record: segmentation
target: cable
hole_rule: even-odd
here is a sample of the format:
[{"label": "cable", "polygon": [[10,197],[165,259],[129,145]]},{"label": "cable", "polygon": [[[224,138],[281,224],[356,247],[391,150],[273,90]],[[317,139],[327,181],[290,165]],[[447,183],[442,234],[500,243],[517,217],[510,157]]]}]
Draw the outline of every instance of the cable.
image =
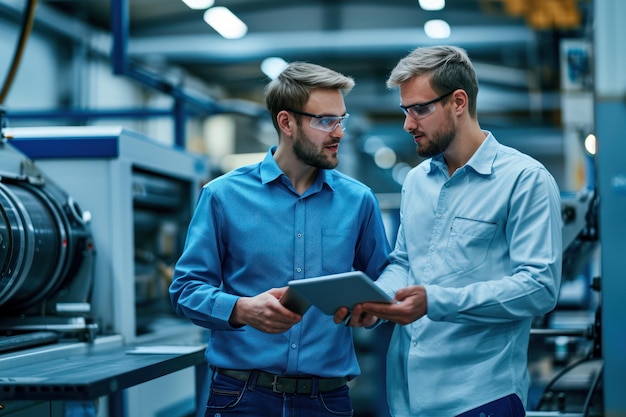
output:
[{"label": "cable", "polygon": [[34,20],[35,11],[37,3],[37,0],[28,0],[27,9],[22,22],[21,31],[9,71],[7,74],[2,90],[0,93],[0,104],[4,103],[5,98],[8,94],[10,87],[17,72],[25,46],[31,32]]},{"label": "cable", "polygon": [[537,410],[541,410],[544,400],[545,394],[550,391],[553,385],[565,374],[574,368],[592,359],[593,358],[592,351],[583,357],[569,364],[559,371],[547,384],[544,389],[537,405]]},{"label": "cable", "polygon": [[604,364],[603,362],[600,368],[593,381],[588,393],[583,406],[583,417],[588,417],[589,415],[592,398],[602,378],[603,373],[604,369]]}]

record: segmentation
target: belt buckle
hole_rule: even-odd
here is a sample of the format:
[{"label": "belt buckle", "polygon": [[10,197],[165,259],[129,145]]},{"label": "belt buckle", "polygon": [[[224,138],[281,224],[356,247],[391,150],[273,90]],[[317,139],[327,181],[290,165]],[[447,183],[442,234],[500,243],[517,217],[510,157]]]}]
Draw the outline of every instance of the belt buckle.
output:
[{"label": "belt buckle", "polygon": [[278,394],[282,393],[282,392],[278,390],[276,386],[277,386],[278,382],[278,375],[274,375],[273,381],[271,385],[272,385],[272,390],[274,393],[278,393]]}]

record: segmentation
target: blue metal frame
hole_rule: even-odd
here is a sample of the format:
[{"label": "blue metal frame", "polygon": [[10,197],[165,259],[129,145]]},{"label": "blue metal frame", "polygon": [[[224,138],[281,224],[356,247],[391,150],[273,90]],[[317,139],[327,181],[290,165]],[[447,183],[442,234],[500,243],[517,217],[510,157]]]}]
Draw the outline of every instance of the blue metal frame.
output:
[{"label": "blue metal frame", "polygon": [[132,65],[127,58],[127,45],[129,22],[128,0],[111,0],[111,17],[113,37],[112,64],[114,74],[128,76],[148,86],[172,96],[175,100],[173,111],[175,126],[175,145],[184,148],[185,126],[187,112],[184,104],[190,104],[209,113],[219,113],[233,111],[218,104],[211,99],[192,96],[163,78]]},{"label": "blue metal frame", "polygon": [[73,119],[80,120],[100,118],[134,118],[132,119],[159,117],[169,117],[173,114],[171,109],[126,109],[104,110],[68,109],[52,110],[28,111],[11,111],[7,109],[6,113],[9,118],[13,120],[26,119],[38,119],[53,120],[64,119],[71,120]]},{"label": "blue metal frame", "polygon": [[105,137],[99,138],[80,136],[78,137],[32,138],[22,138],[12,141],[12,145],[33,159],[66,158],[113,158],[119,156],[118,137]]}]

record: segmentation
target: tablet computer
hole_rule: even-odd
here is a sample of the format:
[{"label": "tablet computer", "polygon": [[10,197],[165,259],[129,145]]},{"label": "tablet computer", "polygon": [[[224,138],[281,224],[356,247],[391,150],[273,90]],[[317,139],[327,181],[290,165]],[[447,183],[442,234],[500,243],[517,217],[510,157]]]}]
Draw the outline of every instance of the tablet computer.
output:
[{"label": "tablet computer", "polygon": [[279,301],[288,309],[298,314],[302,315],[308,310],[311,305],[311,303],[305,298],[295,290],[290,287],[288,287],[281,297]]},{"label": "tablet computer", "polygon": [[281,301],[286,305],[287,299],[298,308],[305,311],[312,304],[328,315],[334,315],[337,309],[344,306],[352,310],[356,304],[364,302],[378,302],[391,303],[392,299],[383,291],[364,273],[360,271],[349,272],[289,281],[289,287]]}]

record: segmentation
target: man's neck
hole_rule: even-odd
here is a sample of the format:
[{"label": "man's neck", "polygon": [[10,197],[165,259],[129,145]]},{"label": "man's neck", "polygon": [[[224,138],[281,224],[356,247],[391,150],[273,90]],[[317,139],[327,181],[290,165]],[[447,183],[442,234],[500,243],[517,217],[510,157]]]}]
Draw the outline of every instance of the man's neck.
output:
[{"label": "man's neck", "polygon": [[454,146],[444,151],[443,156],[447,166],[450,177],[453,175],[455,171],[463,166],[468,162],[484,141],[487,136],[476,123],[468,133],[457,133],[464,137],[459,136],[455,141]]},{"label": "man's neck", "polygon": [[275,152],[274,157],[275,161],[282,171],[289,179],[295,190],[301,195],[313,184],[318,173],[319,169],[303,163],[296,159],[294,155],[290,153],[280,152],[280,148]]}]

